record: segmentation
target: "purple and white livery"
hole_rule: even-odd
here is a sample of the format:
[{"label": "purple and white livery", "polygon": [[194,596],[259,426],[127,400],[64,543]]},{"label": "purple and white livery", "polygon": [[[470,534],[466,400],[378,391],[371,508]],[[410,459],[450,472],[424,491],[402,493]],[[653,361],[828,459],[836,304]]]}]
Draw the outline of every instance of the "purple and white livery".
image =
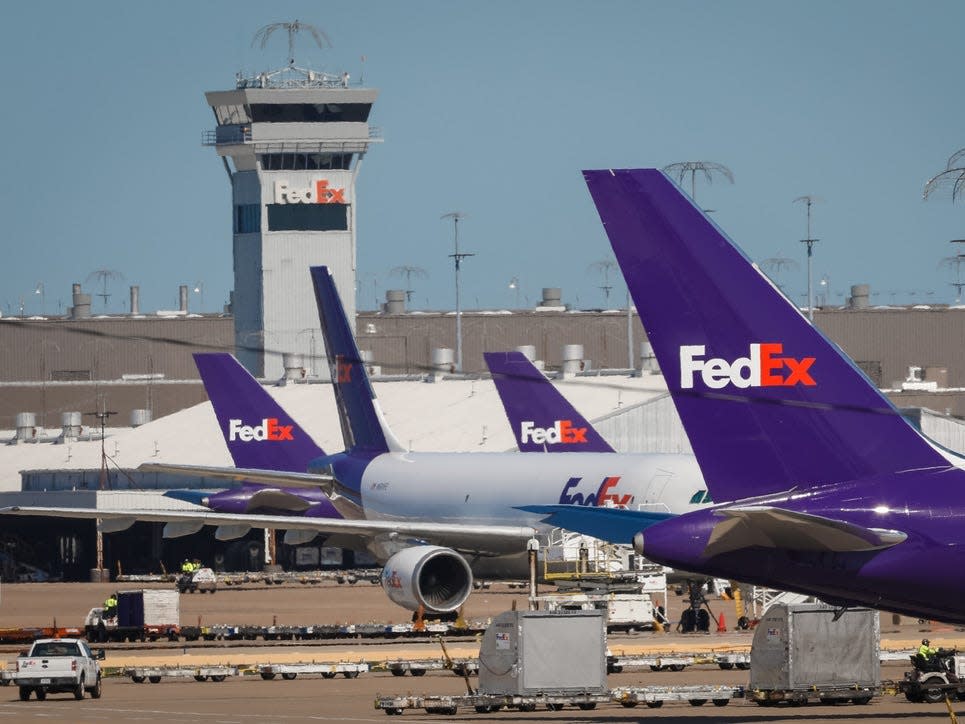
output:
[{"label": "purple and white livery", "polygon": [[609,444],[522,352],[484,352],[484,359],[491,373],[520,452],[585,452],[590,453],[615,452]]},{"label": "purple and white livery", "polygon": [[567,527],[630,542],[649,559],[680,569],[813,595],[837,606],[869,606],[925,618],[965,624],[965,580],[958,573],[965,548],[965,470],[915,430],[835,345],[810,323],[677,186],[658,170],[588,170],[585,178],[716,505],[648,526],[628,511],[619,524],[594,522],[586,510],[559,510],[553,521],[565,519]]}]

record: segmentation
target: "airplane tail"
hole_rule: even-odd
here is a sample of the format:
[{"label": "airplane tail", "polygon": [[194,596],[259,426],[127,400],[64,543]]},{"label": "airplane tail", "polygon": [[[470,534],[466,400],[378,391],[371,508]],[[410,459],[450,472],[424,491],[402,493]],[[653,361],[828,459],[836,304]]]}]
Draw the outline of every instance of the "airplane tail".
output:
[{"label": "airplane tail", "polygon": [[334,392],[339,412],[345,447],[349,451],[377,454],[383,452],[405,450],[392,434],[385,421],[370,382],[333,279],[326,266],[311,267],[322,332],[325,339]]},{"label": "airplane tail", "polygon": [[944,458],[918,434],[845,354],[814,327],[673,182],[657,169],[584,171],[583,173],[714,500],[725,501],[782,491],[797,486],[835,482],[910,469],[948,466]]},{"label": "airplane tail", "polygon": [[515,352],[483,353],[515,437],[519,452],[615,452],[592,426],[530,361],[523,353]]},{"label": "airplane tail", "polygon": [[237,467],[304,473],[309,461],[324,455],[323,451],[232,355],[224,353],[195,353],[194,359],[213,407],[230,453]]}]

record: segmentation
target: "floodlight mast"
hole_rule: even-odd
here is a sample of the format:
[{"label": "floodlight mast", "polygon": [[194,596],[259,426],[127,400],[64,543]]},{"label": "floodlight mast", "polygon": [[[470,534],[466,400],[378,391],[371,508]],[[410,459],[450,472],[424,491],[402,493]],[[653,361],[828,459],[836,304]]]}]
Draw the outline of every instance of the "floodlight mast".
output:
[{"label": "floodlight mast", "polygon": [[472,253],[461,253],[459,247],[458,226],[459,220],[467,217],[466,213],[459,211],[454,211],[441,216],[440,219],[452,219],[454,227],[454,253],[449,255],[454,260],[455,280],[456,306],[456,372],[462,372],[462,338],[460,292],[460,269],[462,259],[476,255]]},{"label": "floodlight mast", "polygon": [[810,195],[805,195],[794,199],[794,203],[801,201],[806,202],[807,212],[807,238],[799,241],[807,245],[807,297],[808,317],[813,323],[813,302],[812,279],[812,267],[813,245],[820,240],[811,237],[811,206],[818,200],[817,197]]}]

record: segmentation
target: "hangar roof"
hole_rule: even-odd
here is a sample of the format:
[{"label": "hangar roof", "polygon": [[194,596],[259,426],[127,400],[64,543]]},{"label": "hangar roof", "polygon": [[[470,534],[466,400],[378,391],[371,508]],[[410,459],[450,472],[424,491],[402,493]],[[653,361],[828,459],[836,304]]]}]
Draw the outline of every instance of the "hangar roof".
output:
[{"label": "hangar roof", "polygon": [[[462,451],[493,452],[515,449],[515,442],[491,379],[447,379],[434,383],[415,381],[373,381],[373,385],[387,421],[400,442],[415,451]],[[207,465],[228,465],[232,464],[209,401],[134,428],[107,428],[105,451],[120,467],[133,468],[147,461]],[[99,468],[101,463],[100,430],[85,427],[82,438],[63,445],[51,442],[61,431],[48,428],[49,442],[0,445],[0,492],[21,490],[20,470]],[[586,418],[592,420],[655,398],[667,391],[662,375],[635,376],[582,376],[554,383]],[[324,450],[336,452],[344,448],[330,384],[296,384],[266,388]],[[13,438],[13,431],[0,432],[0,441]]]}]

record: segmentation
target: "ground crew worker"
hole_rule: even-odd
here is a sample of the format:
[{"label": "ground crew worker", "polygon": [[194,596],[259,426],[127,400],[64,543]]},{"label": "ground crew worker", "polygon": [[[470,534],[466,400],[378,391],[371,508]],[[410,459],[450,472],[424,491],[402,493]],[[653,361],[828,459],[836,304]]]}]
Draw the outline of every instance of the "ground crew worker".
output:
[{"label": "ground crew worker", "polygon": [[113,593],[104,601],[104,618],[112,618],[116,616],[117,610],[118,600],[115,593]]},{"label": "ground crew worker", "polygon": [[929,659],[935,655],[939,650],[931,647],[929,639],[923,639],[917,653],[925,659]]},{"label": "ground crew worker", "polygon": [[200,561],[197,557],[193,560],[192,567],[192,572],[195,572],[201,569],[202,566]]},{"label": "ground crew worker", "polygon": [[193,571],[193,565],[189,559],[185,558],[181,566],[181,572],[188,574]]}]

